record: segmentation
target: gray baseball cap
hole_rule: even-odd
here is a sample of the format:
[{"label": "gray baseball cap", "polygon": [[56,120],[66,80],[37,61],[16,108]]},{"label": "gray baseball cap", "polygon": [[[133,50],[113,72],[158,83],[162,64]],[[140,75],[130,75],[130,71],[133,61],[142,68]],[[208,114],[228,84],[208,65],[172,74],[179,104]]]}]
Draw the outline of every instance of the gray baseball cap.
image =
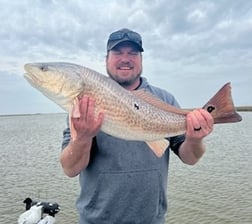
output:
[{"label": "gray baseball cap", "polygon": [[143,52],[144,50],[142,46],[142,40],[141,35],[136,32],[126,28],[124,28],[110,34],[107,43],[107,51],[109,51],[113,49],[116,46],[121,43],[126,41],[131,42],[138,48],[140,52]]}]

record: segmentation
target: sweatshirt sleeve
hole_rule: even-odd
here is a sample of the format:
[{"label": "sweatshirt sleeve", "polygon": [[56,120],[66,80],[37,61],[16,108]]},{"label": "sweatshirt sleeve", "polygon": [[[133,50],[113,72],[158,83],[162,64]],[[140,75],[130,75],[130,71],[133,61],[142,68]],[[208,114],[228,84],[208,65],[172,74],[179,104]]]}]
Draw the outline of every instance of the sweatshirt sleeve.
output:
[{"label": "sweatshirt sleeve", "polygon": [[63,139],[61,147],[62,150],[64,150],[64,149],[69,143],[71,139],[71,137],[69,125],[69,116],[68,114],[66,121],[67,126],[63,131]]}]

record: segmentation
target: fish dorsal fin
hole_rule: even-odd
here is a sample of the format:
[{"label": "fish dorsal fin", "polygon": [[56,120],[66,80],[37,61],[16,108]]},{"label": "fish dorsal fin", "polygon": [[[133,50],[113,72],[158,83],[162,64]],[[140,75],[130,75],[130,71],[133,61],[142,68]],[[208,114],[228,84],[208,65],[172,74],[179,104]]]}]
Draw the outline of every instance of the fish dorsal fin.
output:
[{"label": "fish dorsal fin", "polygon": [[143,89],[139,89],[141,90],[136,90],[132,91],[133,94],[147,103],[152,105],[162,110],[173,113],[185,115],[190,111],[180,109],[180,108],[175,107],[161,100],[152,94]]},{"label": "fish dorsal fin", "polygon": [[169,145],[169,141],[166,139],[163,139],[155,141],[147,142],[146,143],[154,153],[156,156],[160,158],[164,153],[168,147]]}]

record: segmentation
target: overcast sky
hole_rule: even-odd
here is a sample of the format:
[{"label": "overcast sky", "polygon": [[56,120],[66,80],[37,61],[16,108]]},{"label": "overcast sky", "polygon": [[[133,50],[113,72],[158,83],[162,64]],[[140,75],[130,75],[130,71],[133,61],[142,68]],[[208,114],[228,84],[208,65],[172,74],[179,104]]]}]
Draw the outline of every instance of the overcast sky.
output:
[{"label": "overcast sky", "polygon": [[39,113],[63,112],[60,108],[28,84],[23,77],[23,65],[28,62],[65,61],[84,65],[105,74],[106,41],[109,34],[118,29],[127,27],[138,32],[142,35],[144,48],[143,59],[144,68],[143,73],[150,83],[165,89],[174,94],[182,107],[202,107],[212,95],[227,82],[231,82],[234,102],[236,106],[252,105],[252,1],[244,0],[185,0],[94,0],[90,1],[78,0],[12,0],[0,0],[0,58],[0,114]]}]

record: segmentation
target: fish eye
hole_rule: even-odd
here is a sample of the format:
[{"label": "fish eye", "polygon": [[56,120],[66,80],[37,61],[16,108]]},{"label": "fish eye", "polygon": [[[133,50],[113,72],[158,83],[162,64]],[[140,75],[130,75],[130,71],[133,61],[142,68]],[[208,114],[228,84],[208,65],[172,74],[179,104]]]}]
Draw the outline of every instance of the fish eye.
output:
[{"label": "fish eye", "polygon": [[48,66],[44,65],[42,65],[40,69],[42,69],[40,70],[45,72],[48,71]]}]

